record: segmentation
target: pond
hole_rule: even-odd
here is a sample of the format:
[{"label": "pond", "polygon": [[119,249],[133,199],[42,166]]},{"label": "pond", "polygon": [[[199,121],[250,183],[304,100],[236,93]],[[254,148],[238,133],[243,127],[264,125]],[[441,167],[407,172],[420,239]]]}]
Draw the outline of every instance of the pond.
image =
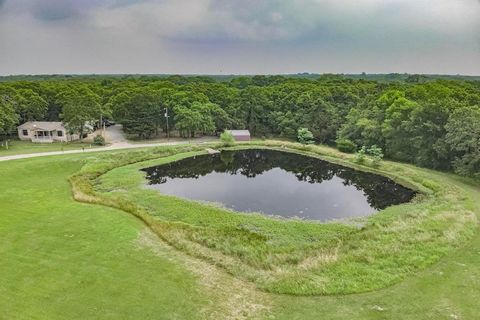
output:
[{"label": "pond", "polygon": [[415,192],[400,185],[385,177],[356,170],[298,154],[271,150],[250,149],[241,151],[223,151],[218,154],[197,156],[158,166],[144,169],[150,187],[164,194],[195,200],[220,203],[227,208],[243,212],[257,212],[289,218],[297,217],[307,219],[325,221],[344,218],[365,216],[392,205],[408,202],[415,196]]}]

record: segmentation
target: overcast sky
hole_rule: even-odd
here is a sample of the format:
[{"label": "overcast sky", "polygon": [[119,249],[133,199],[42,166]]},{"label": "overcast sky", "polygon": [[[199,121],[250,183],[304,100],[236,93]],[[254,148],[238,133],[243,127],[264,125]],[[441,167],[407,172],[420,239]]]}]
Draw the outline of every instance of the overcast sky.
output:
[{"label": "overcast sky", "polygon": [[110,73],[243,74],[269,74],[307,72],[316,73],[387,73],[391,72],[461,74],[480,75],[480,0],[224,0],[0,0],[0,74]]}]

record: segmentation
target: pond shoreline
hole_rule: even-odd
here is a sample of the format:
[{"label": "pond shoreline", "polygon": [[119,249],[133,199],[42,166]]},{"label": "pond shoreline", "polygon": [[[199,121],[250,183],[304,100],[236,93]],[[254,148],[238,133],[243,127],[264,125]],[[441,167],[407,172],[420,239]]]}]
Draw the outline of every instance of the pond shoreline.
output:
[{"label": "pond shoreline", "polygon": [[[302,295],[320,295],[342,294],[371,291],[391,285],[425,268],[472,237],[476,229],[476,216],[469,208],[470,199],[464,196],[459,185],[444,185],[443,174],[398,163],[385,162],[378,168],[370,168],[354,164],[352,156],[321,146],[304,147],[297,144],[270,141],[241,144],[227,150],[250,148],[275,148],[298,153],[315,153],[319,158],[332,159],[336,162],[394,177],[396,182],[400,180],[424,194],[418,199],[410,203],[389,207],[376,214],[364,219],[364,223],[360,228],[338,223],[319,224],[302,221],[281,221],[257,215],[240,214],[232,215],[228,211],[161,195],[156,192],[141,187],[145,176],[139,171],[142,167],[170,162],[197,154],[205,154],[204,149],[194,146],[165,147],[118,156],[114,159],[106,158],[92,166],[87,164],[80,173],[71,178],[76,200],[106,205],[121,209],[140,218],[162,239],[175,248],[193,256],[210,262],[225,269],[234,276],[253,282],[262,290],[279,293]],[[327,282],[314,280],[320,274]],[[211,148],[221,148],[218,144]]]},{"label": "pond shoreline", "polygon": [[242,212],[257,212],[264,215],[281,217],[324,221],[358,217],[372,214],[388,206],[408,202],[415,196],[415,192],[396,183],[390,179],[376,174],[359,171],[316,158],[295,153],[269,149],[249,149],[235,151],[223,150],[220,154],[196,156],[157,166],[140,169],[147,173],[149,187],[167,195],[204,202],[223,203],[225,207]]}]

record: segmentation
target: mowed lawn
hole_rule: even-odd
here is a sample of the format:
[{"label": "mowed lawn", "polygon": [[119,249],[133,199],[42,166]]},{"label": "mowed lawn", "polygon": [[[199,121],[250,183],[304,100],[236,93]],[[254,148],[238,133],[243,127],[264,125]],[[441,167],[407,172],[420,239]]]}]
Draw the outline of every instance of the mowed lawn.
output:
[{"label": "mowed lawn", "polygon": [[63,151],[72,150],[87,149],[97,147],[89,143],[85,142],[83,143],[79,142],[59,143],[61,142],[49,143],[33,143],[28,141],[13,140],[9,142],[8,150],[5,146],[0,146],[0,157],[21,154],[39,153],[46,152]]},{"label": "mowed lawn", "polygon": [[144,227],[139,221],[125,213],[107,207],[87,205],[73,201],[67,177],[80,168],[81,163],[60,157],[50,157],[30,160],[0,163],[0,319],[195,319],[202,304],[205,304],[206,298],[198,288],[195,277],[183,267],[157,255],[147,249],[140,248],[136,242],[139,232]]},{"label": "mowed lawn", "polygon": [[[478,234],[464,247],[444,258],[437,264],[418,274],[413,275],[395,286],[369,293],[339,296],[300,297],[259,293],[252,289],[239,288],[236,280],[225,274],[213,288],[211,283],[203,281],[178,255],[182,254],[157,246],[155,250],[140,245],[138,240],[145,228],[143,224],[124,212],[101,206],[84,204],[73,201],[67,178],[81,168],[83,159],[96,157],[83,154],[0,162],[0,319],[222,319],[228,317],[216,312],[226,304],[231,304],[227,309],[244,309],[250,297],[260,304],[264,311],[255,313],[225,313],[229,318],[318,319],[478,319],[480,311],[480,238]],[[465,189],[479,199],[475,204],[480,208],[480,188],[472,184]],[[464,185],[465,181],[452,175],[443,174],[446,180]],[[211,291],[232,292],[233,301]],[[212,266],[205,274],[221,272]]]}]

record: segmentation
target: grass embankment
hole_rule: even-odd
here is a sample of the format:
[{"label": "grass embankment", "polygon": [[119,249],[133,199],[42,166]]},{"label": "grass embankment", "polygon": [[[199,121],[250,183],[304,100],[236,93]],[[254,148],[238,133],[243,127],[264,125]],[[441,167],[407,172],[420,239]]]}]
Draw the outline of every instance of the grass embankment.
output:
[{"label": "grass embankment", "polygon": [[86,149],[96,147],[89,143],[72,142],[64,143],[59,142],[49,143],[33,143],[29,141],[13,140],[9,142],[8,149],[4,146],[0,148],[0,157],[20,154],[24,154],[37,153],[58,151],[77,150],[84,148]]},{"label": "grass embankment", "polygon": [[75,196],[78,200],[112,206],[133,214],[145,221],[155,233],[177,249],[222,267],[235,276],[252,281],[260,288],[271,292],[303,295],[322,294],[340,294],[370,291],[391,285],[436,262],[443,256],[467,242],[473,235],[477,227],[477,215],[480,210],[472,193],[467,191],[463,185],[455,182],[455,176],[397,163],[385,162],[377,169],[355,165],[352,156],[343,154],[329,148],[314,146],[303,148],[296,144],[280,142],[256,142],[237,146],[236,148],[281,148],[286,151],[303,153],[337,163],[383,174],[421,191],[422,195],[412,203],[387,208],[380,213],[358,221],[354,224],[334,223],[321,224],[303,221],[289,221],[272,219],[252,214],[234,214],[226,210],[195,202],[161,195],[155,191],[142,188],[144,178],[140,168],[168,162],[203,153],[200,147],[182,146],[119,154],[115,157],[107,156],[90,161],[80,172],[71,178]]},{"label": "grass embankment", "polygon": [[[101,154],[80,154],[0,162],[0,319],[7,319],[218,319],[348,319],[361,320],[384,319],[403,320],[458,319],[469,320],[478,318],[480,293],[480,236],[478,232],[466,245],[451,252],[434,265],[407,278],[397,285],[367,293],[337,296],[313,296],[303,297],[261,293],[200,259],[189,258],[180,251],[170,249],[145,230],[145,226],[131,215],[105,206],[78,203],[72,199],[67,178],[87,163],[104,163],[106,158],[116,159],[127,152],[117,151]],[[473,200],[474,212],[480,213],[480,186],[454,175],[432,172],[438,179],[465,192],[465,196]],[[323,148],[324,153],[335,151]]]},{"label": "grass embankment", "polygon": [[79,170],[85,162],[86,154],[72,156],[48,157],[0,163],[0,319],[153,319],[194,319],[206,315],[201,311],[208,305],[209,295],[198,287],[196,277],[186,268],[173,260],[174,255],[161,257],[139,243],[139,235],[145,227],[139,220],[121,211],[110,208],[79,203],[72,199],[68,176]]}]

